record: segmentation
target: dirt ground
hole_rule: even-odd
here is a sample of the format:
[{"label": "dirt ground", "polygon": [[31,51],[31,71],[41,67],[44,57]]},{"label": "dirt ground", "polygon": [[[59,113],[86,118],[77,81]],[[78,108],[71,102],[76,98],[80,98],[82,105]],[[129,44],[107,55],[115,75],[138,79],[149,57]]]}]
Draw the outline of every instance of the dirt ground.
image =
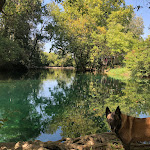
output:
[{"label": "dirt ground", "polygon": [[[49,141],[47,142],[42,142],[37,140],[35,141],[31,141],[12,143],[0,143],[0,150],[123,150],[123,147],[120,140],[112,133],[100,133],[102,134],[85,135],[87,136],[80,137],[73,139],[69,138],[65,138],[61,140],[54,142]],[[131,149],[134,150],[146,150],[150,149],[150,144],[146,144],[134,143],[131,145]]]}]

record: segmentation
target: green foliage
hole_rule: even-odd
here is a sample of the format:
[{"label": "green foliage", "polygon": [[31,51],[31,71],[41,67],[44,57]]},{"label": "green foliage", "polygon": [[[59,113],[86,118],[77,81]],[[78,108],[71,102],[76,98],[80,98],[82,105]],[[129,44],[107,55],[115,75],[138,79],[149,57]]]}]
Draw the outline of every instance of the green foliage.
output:
[{"label": "green foliage", "polygon": [[111,47],[110,54],[114,56],[122,54],[122,55],[126,54],[126,52],[130,50],[131,49],[132,49],[133,44],[131,43],[133,40],[133,36],[131,32],[126,33],[122,32],[124,29],[124,27],[120,24],[110,23],[110,25],[109,23],[110,27],[107,33],[108,44],[107,44],[110,49]]},{"label": "green foliage", "polygon": [[[6,56],[2,55],[2,60],[3,60],[7,59],[8,55],[13,56],[16,62],[26,66],[27,67],[31,67],[38,66],[40,63],[40,49],[41,45],[38,41],[42,42],[43,37],[41,32],[40,29],[37,29],[37,25],[41,24],[43,22],[41,18],[42,14],[44,14],[44,9],[40,0],[35,0],[31,1],[25,0],[15,1],[7,0],[4,9],[3,7],[4,12],[8,15],[1,14],[0,25],[0,36],[6,38],[4,39],[9,39],[13,42],[17,44],[16,48],[14,47],[15,45],[13,44],[13,48],[11,48],[15,50],[11,50],[7,47],[7,43],[5,48],[5,44],[3,44],[3,48],[4,48],[6,52],[5,51]],[[20,50],[17,48],[20,47]],[[20,54],[22,54],[21,56],[20,58]]]},{"label": "green foliage", "polygon": [[132,75],[132,76],[143,77],[149,77],[150,75],[150,53],[149,55],[150,48],[150,44],[149,40],[150,38],[149,38],[144,41],[137,43],[137,47],[126,55],[125,60],[126,66],[127,66],[130,71],[131,69]]},{"label": "green foliage", "polygon": [[25,59],[27,59],[23,57],[24,53],[25,53],[23,49],[19,47],[20,46],[16,43],[18,42],[15,42],[6,38],[4,38],[0,36],[0,66],[2,66],[6,64],[15,64],[20,63],[24,64],[25,63]]},{"label": "green foliage", "polygon": [[[5,59],[3,53],[1,56],[4,64],[6,58],[14,56],[15,63],[20,63],[30,68],[42,65],[57,66],[75,66],[78,71],[84,71],[88,68],[93,69],[93,68],[100,69],[104,65],[102,59],[107,57],[111,58],[111,66],[114,66],[112,59],[114,57],[125,57],[126,53],[132,51],[135,46],[139,41],[143,32],[143,22],[141,18],[134,15],[133,11],[133,7],[125,5],[125,1],[115,0],[110,1],[104,0],[67,0],[63,1],[59,0],[57,2],[51,2],[45,7],[41,0],[31,0],[33,1],[23,0],[17,1],[7,0],[3,9],[7,15],[2,14],[0,17],[0,37],[11,40],[18,45],[15,51],[12,50],[7,53]],[[52,45],[51,50],[53,50],[55,54],[46,55],[41,52],[45,39],[51,40]],[[50,18],[48,22],[44,19]],[[118,63],[122,63],[121,59]],[[13,53],[8,56],[9,53]],[[48,31],[49,35],[46,34]]]},{"label": "green foliage", "polygon": [[3,7],[5,4],[6,0],[1,0],[0,3],[0,12],[2,12]]},{"label": "green foliage", "polygon": [[[120,12],[124,12],[123,16],[127,19],[127,17],[132,14],[131,13],[130,9],[125,7],[121,6],[124,5],[124,1],[120,2],[121,1],[101,1],[103,0],[95,1],[96,0],[88,1],[80,1],[78,0],[72,3],[68,1],[63,1],[62,5],[64,9],[60,11],[60,9],[56,4],[52,3],[49,4],[49,13],[53,18],[53,22],[47,26],[47,30],[50,34],[54,42],[52,48],[60,49],[65,52],[70,51],[68,52],[73,53],[75,59],[77,70],[82,70],[84,71],[86,67],[95,67],[94,63],[95,64],[98,65],[100,56],[105,53],[106,50],[108,55],[111,53],[107,51],[110,50],[111,52],[111,48],[112,47],[108,48],[106,35],[109,19],[112,13],[116,11],[120,14]],[[123,25],[127,25],[126,21]],[[124,22],[125,18],[121,21]],[[131,36],[130,37],[126,37],[126,38],[130,38]],[[121,42],[125,39],[122,39],[122,41]]]},{"label": "green foliage", "polygon": [[[91,68],[100,68],[102,65],[100,58],[105,57],[112,57],[122,55],[123,58],[129,50],[130,52],[134,45],[137,41],[137,37],[139,38],[142,33],[143,29],[143,25],[141,20],[133,15],[133,8],[130,6],[126,6],[124,1],[105,1],[100,0],[96,1],[94,0],[90,0],[84,1],[78,0],[71,2],[68,0],[62,2],[60,7],[55,3],[50,3],[48,6],[49,15],[53,17],[53,21],[48,25],[46,29],[49,33],[51,38],[53,41],[52,49],[56,51],[61,50],[64,54],[69,52],[73,54],[75,61],[77,70],[85,71],[86,67]],[[138,25],[136,27],[133,22],[137,21]],[[132,30],[133,28],[136,28],[132,31]]]},{"label": "green foliage", "polygon": [[74,65],[74,62],[72,57],[70,57],[72,56],[68,54],[68,56],[66,53],[66,55],[62,57],[60,55],[50,52],[52,53],[42,52],[41,55],[41,61],[44,66],[48,66],[61,67],[70,67]]}]

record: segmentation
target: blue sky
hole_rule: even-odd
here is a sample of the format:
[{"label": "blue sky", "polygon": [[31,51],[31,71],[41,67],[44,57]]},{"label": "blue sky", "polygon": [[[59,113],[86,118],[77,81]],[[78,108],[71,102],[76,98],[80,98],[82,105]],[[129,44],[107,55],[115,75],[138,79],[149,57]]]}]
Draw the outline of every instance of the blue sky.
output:
[{"label": "blue sky", "polygon": [[149,34],[150,36],[150,29],[149,31],[150,25],[150,9],[148,9],[148,4],[147,6],[148,0],[125,0],[127,6],[128,5],[132,5],[134,7],[140,5],[144,7],[142,8],[137,11],[136,9],[134,10],[136,15],[137,16],[141,16],[142,17],[144,22],[144,28],[145,26],[144,30],[144,33],[143,38],[146,38]]},{"label": "blue sky", "polygon": [[[144,28],[145,26],[144,31],[144,35],[142,36],[144,39],[147,38],[148,35],[150,35],[150,28],[149,30],[150,26],[150,8],[149,10],[147,4],[149,0],[125,0],[127,6],[128,5],[133,5],[131,6],[135,7],[139,5],[141,5],[144,7],[142,8],[137,11],[136,9],[134,10],[136,15],[136,16],[140,16],[143,18],[144,24]],[[45,50],[43,51],[49,52],[49,50],[51,46],[51,42],[45,44]],[[44,2],[45,4],[51,2],[51,0],[44,0]]]}]

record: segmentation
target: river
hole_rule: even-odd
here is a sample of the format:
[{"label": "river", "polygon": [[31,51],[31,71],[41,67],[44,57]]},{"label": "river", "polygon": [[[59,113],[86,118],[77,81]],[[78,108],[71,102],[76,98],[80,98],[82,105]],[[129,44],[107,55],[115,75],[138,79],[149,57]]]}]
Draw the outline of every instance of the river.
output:
[{"label": "river", "polygon": [[108,106],[111,110],[115,110],[117,106],[120,106],[122,112],[126,114],[138,117],[146,117],[150,115],[150,80],[143,79],[145,80],[134,79],[126,81],[116,80],[100,74],[86,73],[76,74],[74,70],[68,69],[69,70],[61,69],[50,69],[48,70],[32,70],[25,74],[0,73],[0,142],[12,142],[34,140],[49,141],[55,141],[60,139],[63,137],[68,137],[73,138],[84,135],[105,132],[110,130],[110,129],[106,122],[105,113],[105,108]]}]

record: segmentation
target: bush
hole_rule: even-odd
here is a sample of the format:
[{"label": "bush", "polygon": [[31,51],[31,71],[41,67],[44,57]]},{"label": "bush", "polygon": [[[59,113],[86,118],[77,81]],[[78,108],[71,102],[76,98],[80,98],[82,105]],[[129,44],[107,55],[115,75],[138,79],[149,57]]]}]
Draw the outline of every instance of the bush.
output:
[{"label": "bush", "polygon": [[144,41],[144,44],[140,44],[142,45],[135,50],[133,50],[126,55],[125,60],[126,66],[130,71],[131,69],[132,75],[132,76],[143,77],[149,77],[150,75],[150,45],[149,47],[150,43],[150,36],[148,39]]}]

